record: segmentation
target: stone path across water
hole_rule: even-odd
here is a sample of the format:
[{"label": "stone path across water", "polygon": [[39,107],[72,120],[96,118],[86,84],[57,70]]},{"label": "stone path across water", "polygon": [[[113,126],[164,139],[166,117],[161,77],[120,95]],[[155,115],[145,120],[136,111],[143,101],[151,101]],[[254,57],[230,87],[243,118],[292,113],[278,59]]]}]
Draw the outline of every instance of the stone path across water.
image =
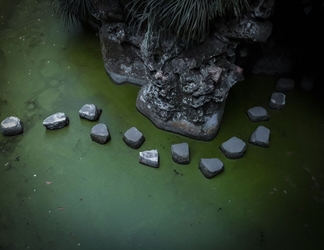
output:
[{"label": "stone path across water", "polygon": [[[272,109],[279,110],[284,108],[286,97],[285,92],[293,90],[295,84],[293,80],[285,78],[280,78],[277,82],[275,90],[272,94],[269,102],[268,107]],[[237,159],[243,157],[247,149],[246,143],[239,138],[233,136],[219,146],[221,151],[227,159]],[[198,168],[205,177],[209,179],[214,177],[224,170],[224,164],[219,158],[201,158]],[[190,147],[188,143],[184,142],[171,145],[171,153],[173,161],[178,164],[190,164]],[[11,116],[4,119],[1,123],[1,132],[6,136],[13,136],[23,133],[23,124],[18,117]],[[268,147],[270,143],[270,130],[264,126],[258,126],[252,133],[249,140],[250,144],[263,147]],[[54,130],[63,128],[69,124],[69,117],[61,111],[51,115],[44,120],[43,124],[47,129]],[[124,133],[123,140],[126,145],[134,149],[140,148],[145,140],[144,136],[136,127],[132,127]],[[91,139],[100,144],[106,144],[111,138],[108,127],[102,123],[95,124],[90,133]],[[152,149],[139,152],[139,163],[155,168],[158,168],[160,164],[159,154],[157,149]],[[102,113],[102,109],[93,104],[85,104],[79,111],[80,118],[92,121],[97,121]],[[260,106],[255,106],[247,111],[248,118],[253,122],[268,121],[270,117],[266,109]],[[179,174],[175,169],[175,174]]]}]

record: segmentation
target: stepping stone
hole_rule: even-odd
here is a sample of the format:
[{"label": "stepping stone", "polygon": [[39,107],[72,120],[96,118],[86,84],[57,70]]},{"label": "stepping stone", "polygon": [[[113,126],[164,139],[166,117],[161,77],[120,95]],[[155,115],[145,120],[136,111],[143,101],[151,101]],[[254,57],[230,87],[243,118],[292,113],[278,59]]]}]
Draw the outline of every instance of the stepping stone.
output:
[{"label": "stepping stone", "polygon": [[171,152],[173,160],[173,161],[179,164],[189,164],[190,162],[190,156],[189,147],[188,143],[181,143],[177,144],[173,144],[171,147]]},{"label": "stepping stone", "polygon": [[107,142],[111,139],[111,136],[106,125],[102,123],[100,123],[93,126],[93,128],[91,130],[90,136],[92,140],[93,141],[94,141],[101,144],[105,144]]},{"label": "stepping stone", "polygon": [[1,131],[3,135],[8,136],[12,136],[17,135],[23,133],[23,124],[19,118],[17,117],[12,116],[5,118],[1,123]]},{"label": "stepping stone", "polygon": [[295,83],[294,80],[286,78],[281,78],[277,81],[276,85],[275,90],[278,91],[284,92],[293,90],[294,88]]},{"label": "stepping stone", "polygon": [[123,137],[123,141],[130,147],[136,149],[140,147],[143,143],[145,140],[144,136],[143,135],[136,127],[131,127],[133,128],[128,129],[125,133]]},{"label": "stepping stone", "polygon": [[65,113],[61,112],[58,112],[48,117],[43,121],[43,125],[48,129],[53,130],[62,128],[69,124],[69,120]]},{"label": "stepping stone", "polygon": [[267,128],[263,126],[259,126],[252,134],[249,141],[251,143],[258,146],[268,147],[269,145],[270,130]]},{"label": "stepping stone", "polygon": [[147,150],[149,151],[145,151],[139,152],[139,163],[155,168],[158,168],[159,166],[159,155],[157,150]]},{"label": "stepping stone", "polygon": [[80,118],[83,118],[89,120],[94,121],[98,120],[102,112],[102,109],[97,107],[96,105],[92,104],[86,104],[79,110],[79,114]]},{"label": "stepping stone", "polygon": [[269,115],[267,111],[267,110],[262,107],[258,106],[251,108],[247,111],[247,114],[251,121],[256,122],[262,121],[266,121],[269,120]]},{"label": "stepping stone", "polygon": [[221,144],[220,149],[227,158],[232,159],[242,158],[246,150],[246,143],[240,139],[236,137],[233,137]]},{"label": "stepping stone", "polygon": [[305,91],[309,92],[313,90],[314,85],[313,80],[306,76],[303,76],[302,80],[301,78],[301,82],[300,86],[302,90],[303,89]]},{"label": "stepping stone", "polygon": [[285,103],[286,95],[282,93],[278,92],[274,92],[273,94],[272,92],[271,98],[268,105],[271,109],[278,109],[276,110],[282,109],[285,105]]},{"label": "stepping stone", "polygon": [[199,167],[198,167],[203,175],[207,178],[210,179],[214,177],[218,174],[222,172],[224,170],[224,166],[222,162],[217,158],[201,158],[200,160]]}]

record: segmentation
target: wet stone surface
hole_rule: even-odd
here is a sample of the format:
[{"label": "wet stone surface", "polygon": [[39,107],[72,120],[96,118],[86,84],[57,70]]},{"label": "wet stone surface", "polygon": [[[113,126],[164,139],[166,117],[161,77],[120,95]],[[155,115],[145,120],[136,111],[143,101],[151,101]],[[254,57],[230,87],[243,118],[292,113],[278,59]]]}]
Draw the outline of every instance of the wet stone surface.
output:
[{"label": "wet stone surface", "polygon": [[48,129],[53,130],[62,128],[68,125],[69,123],[69,119],[66,114],[62,112],[58,112],[48,117],[43,121],[43,125]]},{"label": "wet stone surface", "polygon": [[277,81],[275,90],[281,92],[292,91],[294,88],[295,84],[294,80],[286,78],[281,78]]},{"label": "wet stone surface", "polygon": [[173,161],[179,164],[189,164],[190,162],[190,154],[189,147],[188,143],[180,143],[178,144],[173,144],[171,147],[171,152]]},{"label": "wet stone surface", "polygon": [[83,118],[89,120],[94,121],[98,120],[102,112],[102,109],[93,104],[86,104],[79,110],[79,114],[80,118]]},{"label": "wet stone surface", "polygon": [[210,179],[214,177],[218,174],[222,172],[224,170],[224,166],[222,161],[217,158],[201,158],[200,160],[199,167],[198,167],[201,172],[206,178]]},{"label": "wet stone surface", "polygon": [[23,125],[21,121],[18,117],[11,116],[6,118],[1,122],[1,130],[2,134],[8,136],[12,136],[17,135],[23,133]]},{"label": "wet stone surface", "polygon": [[111,138],[111,136],[108,129],[106,125],[102,123],[100,123],[93,126],[93,128],[91,130],[90,136],[92,140],[100,144],[104,144],[108,142]]},{"label": "wet stone surface", "polygon": [[270,146],[269,145],[270,131],[271,130],[263,126],[259,126],[252,134],[249,141],[253,144],[256,145],[266,147]]},{"label": "wet stone surface", "polygon": [[268,106],[272,109],[278,109],[276,110],[282,109],[285,105],[285,103],[286,95],[282,93],[278,92],[273,92],[275,93],[272,93]]},{"label": "wet stone surface", "polygon": [[145,138],[141,132],[135,127],[131,127],[133,128],[128,129],[125,133],[123,137],[123,141],[130,147],[136,149],[140,147],[142,147],[141,146],[145,140]]},{"label": "wet stone surface", "polygon": [[234,136],[225,142],[221,144],[220,149],[227,158],[232,159],[242,158],[246,150],[246,143],[242,140]]},{"label": "wet stone surface", "polygon": [[250,120],[254,122],[265,121],[269,120],[269,115],[266,109],[262,107],[258,106],[251,108],[247,111],[247,114]]},{"label": "wet stone surface", "polygon": [[159,166],[159,154],[157,150],[155,149],[151,150],[150,150],[139,152],[139,163],[155,168],[158,168]]}]

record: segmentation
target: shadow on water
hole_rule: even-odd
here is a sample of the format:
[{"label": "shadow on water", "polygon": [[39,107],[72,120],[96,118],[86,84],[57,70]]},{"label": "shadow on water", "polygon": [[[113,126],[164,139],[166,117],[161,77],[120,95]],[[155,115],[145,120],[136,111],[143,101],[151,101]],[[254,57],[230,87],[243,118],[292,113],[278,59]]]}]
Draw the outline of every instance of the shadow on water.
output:
[{"label": "shadow on water", "polygon": [[[110,81],[104,70],[98,36],[82,32],[80,28],[67,28],[53,16],[47,1],[24,0],[12,6],[12,11],[1,24],[0,33],[0,88],[0,119],[13,115],[21,118],[25,126],[24,134],[14,137],[0,136],[0,249],[9,249],[232,249],[320,249],[322,244],[324,197],[322,159],[324,145],[324,127],[323,104],[308,94],[297,89],[287,94],[287,103],[284,109],[279,111],[268,110],[267,104],[276,82],[277,78],[252,76],[237,84],[229,94],[222,126],[217,137],[211,142],[197,141],[159,130],[135,110],[135,101],[139,88],[131,85],[116,86]],[[224,157],[219,149],[220,144],[234,135],[248,142],[250,135],[259,124],[271,129],[270,148],[261,148],[247,143],[247,151],[243,159],[229,160]],[[103,109],[99,122],[106,123],[113,138],[106,145],[100,145],[92,142],[89,135],[94,122],[79,120],[78,111],[86,103],[94,103]],[[218,156],[224,163],[226,170],[212,180],[206,180],[198,170],[199,159]],[[191,153],[191,163],[186,166],[177,165],[171,160],[170,149],[172,143],[189,142]],[[70,125],[58,131],[46,131],[41,122],[47,117],[57,111],[65,112],[70,118]],[[139,150],[129,149],[122,140],[122,135],[130,126],[135,126],[145,134],[146,140]],[[159,150],[161,161],[159,170],[138,164],[138,151],[154,148]],[[258,105],[265,107],[270,114],[270,121],[258,124],[250,122],[245,110]],[[4,16],[5,9],[1,8],[0,15]]]}]

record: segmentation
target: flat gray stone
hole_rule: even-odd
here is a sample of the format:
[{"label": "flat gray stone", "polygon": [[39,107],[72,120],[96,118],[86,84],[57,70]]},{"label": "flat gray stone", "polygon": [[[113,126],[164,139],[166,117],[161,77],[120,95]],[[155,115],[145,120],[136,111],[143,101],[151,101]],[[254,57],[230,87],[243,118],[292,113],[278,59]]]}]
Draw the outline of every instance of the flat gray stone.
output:
[{"label": "flat gray stone", "polygon": [[53,130],[62,128],[68,125],[69,121],[69,119],[66,115],[66,114],[62,112],[58,112],[48,117],[43,121],[43,125],[48,129]]},{"label": "flat gray stone", "polygon": [[92,140],[96,142],[101,144],[105,144],[107,142],[111,139],[111,136],[106,125],[102,123],[99,123],[94,126],[93,127],[91,130],[90,136]]},{"label": "flat gray stone", "polygon": [[285,91],[290,91],[294,89],[295,84],[294,80],[286,78],[281,78],[277,81],[275,90],[278,91],[287,92]]},{"label": "flat gray stone", "polygon": [[272,93],[268,106],[272,109],[278,109],[276,110],[282,109],[285,105],[285,103],[286,95],[282,93],[278,92],[273,92],[275,93]]},{"label": "flat gray stone", "polygon": [[252,134],[249,141],[253,144],[256,145],[260,146],[267,147],[269,146],[270,130],[267,128],[263,126],[259,126]]},{"label": "flat gray stone", "polygon": [[225,142],[221,144],[220,149],[227,158],[232,159],[242,158],[246,150],[246,143],[242,140],[234,136]]},{"label": "flat gray stone", "polygon": [[248,118],[249,116],[250,120],[254,122],[265,121],[269,120],[269,115],[266,109],[262,107],[258,106],[251,108],[247,111]]},{"label": "flat gray stone", "polygon": [[189,147],[188,143],[183,142],[185,143],[173,144],[171,147],[171,154],[174,162],[178,163],[179,164],[189,164],[190,162],[190,154]]},{"label": "flat gray stone", "polygon": [[11,116],[6,118],[1,122],[1,131],[3,135],[8,136],[12,136],[17,135],[23,133],[23,125],[21,121],[18,117]]},{"label": "flat gray stone", "polygon": [[222,161],[221,161],[217,158],[201,158],[200,160],[199,167],[198,167],[203,175],[207,178],[210,179],[214,177],[218,174],[222,172],[224,170],[224,166]]},{"label": "flat gray stone", "polygon": [[159,166],[159,156],[158,151],[154,149],[155,150],[150,150],[139,152],[139,163],[155,168],[158,168]]},{"label": "flat gray stone", "polygon": [[94,121],[98,120],[102,112],[102,109],[97,107],[96,105],[92,104],[86,104],[79,110],[79,114],[80,118],[83,118],[89,120]]},{"label": "flat gray stone", "polygon": [[301,80],[300,86],[302,90],[303,89],[305,91],[309,92],[313,90],[314,84],[312,79],[305,75],[304,75],[302,79]]},{"label": "flat gray stone", "polygon": [[145,137],[143,135],[136,127],[131,127],[133,128],[128,129],[125,133],[123,137],[123,141],[130,147],[136,149],[140,147],[143,143],[145,141]]}]

